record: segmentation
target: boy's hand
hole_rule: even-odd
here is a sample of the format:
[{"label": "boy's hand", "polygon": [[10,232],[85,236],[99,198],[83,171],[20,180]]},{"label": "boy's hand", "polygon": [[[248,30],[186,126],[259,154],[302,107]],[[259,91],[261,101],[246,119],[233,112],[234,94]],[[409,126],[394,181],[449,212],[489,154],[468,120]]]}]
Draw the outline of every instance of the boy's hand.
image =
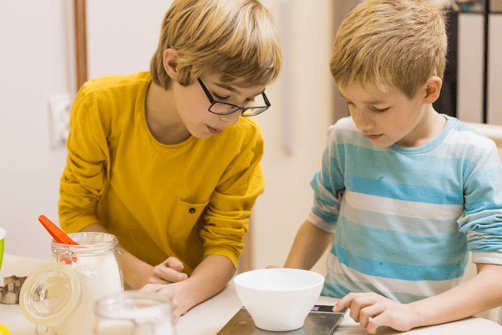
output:
[{"label": "boy's hand", "polygon": [[137,291],[140,293],[150,293],[157,292],[168,295],[171,299],[173,304],[173,319],[175,324],[177,322],[182,314],[186,313],[190,306],[186,303],[188,299],[185,299],[186,289],[187,285],[178,285],[189,277],[186,274],[181,272],[184,268],[182,263],[176,257],[169,257],[166,261],[152,268],[152,270],[149,274],[146,285]]},{"label": "boy's hand", "polygon": [[188,286],[183,282],[177,282],[179,283],[167,284],[149,284],[137,291],[140,293],[160,293],[168,295],[171,299],[173,304],[173,320],[176,325],[181,315],[185,314],[191,306],[190,306],[186,297],[188,293]]},{"label": "boy's hand", "polygon": [[174,321],[177,322],[181,315],[185,314],[189,309],[198,304],[213,296],[224,289],[235,273],[235,268],[230,259],[225,256],[219,255],[207,255],[204,259],[194,270],[189,278],[173,283],[153,284],[149,284],[140,289],[138,292],[156,292],[168,295],[172,299],[174,307],[173,316]]},{"label": "boy's hand", "polygon": [[162,263],[154,267],[152,267],[144,281],[144,285],[149,284],[161,284],[174,283],[182,281],[188,278],[187,274],[181,272],[184,268],[182,263],[176,257],[170,257]]},{"label": "boy's hand", "polygon": [[414,327],[418,318],[417,314],[410,305],[398,303],[383,296],[375,293],[349,293],[337,302],[333,309],[334,312],[339,312],[344,307],[350,308],[350,317],[367,329],[368,334],[376,334],[378,327],[387,326],[399,331],[407,331]]}]

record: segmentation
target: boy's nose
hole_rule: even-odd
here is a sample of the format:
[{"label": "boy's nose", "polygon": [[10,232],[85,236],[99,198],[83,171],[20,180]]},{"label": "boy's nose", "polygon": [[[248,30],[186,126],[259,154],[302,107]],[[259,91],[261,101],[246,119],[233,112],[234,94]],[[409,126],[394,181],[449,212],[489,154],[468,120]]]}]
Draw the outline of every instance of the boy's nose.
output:
[{"label": "boy's nose", "polygon": [[220,118],[228,124],[233,124],[237,123],[241,114],[240,111],[240,110],[233,113],[225,115],[220,115]]},{"label": "boy's nose", "polygon": [[365,115],[364,111],[359,110],[355,108],[352,108],[350,112],[357,129],[361,130],[363,132],[367,132],[371,130],[372,128],[372,122],[370,118],[366,115]]}]

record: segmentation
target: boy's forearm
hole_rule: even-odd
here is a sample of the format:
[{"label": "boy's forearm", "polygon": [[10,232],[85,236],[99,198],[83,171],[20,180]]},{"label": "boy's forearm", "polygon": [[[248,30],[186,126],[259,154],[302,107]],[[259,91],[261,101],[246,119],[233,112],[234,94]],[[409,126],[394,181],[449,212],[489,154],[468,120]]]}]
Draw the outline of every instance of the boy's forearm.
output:
[{"label": "boy's forearm", "polygon": [[190,277],[186,280],[178,284],[187,285],[187,298],[189,301],[189,308],[190,308],[212,297],[224,289],[232,278],[236,270],[234,267],[232,262],[227,257],[220,255],[209,255],[196,267]]},{"label": "boy's forearm", "polygon": [[502,266],[490,264],[477,264],[478,270],[478,275],[472,279],[452,289],[441,294],[409,304],[414,307],[419,317],[415,326],[416,327],[444,323],[465,318],[473,315],[502,305],[502,273]]},{"label": "boy's forearm", "polygon": [[316,227],[308,221],[305,221],[299,229],[297,233],[284,267],[287,268],[296,268],[310,270],[316,263],[323,254],[328,246],[332,243],[334,234],[329,233]]}]

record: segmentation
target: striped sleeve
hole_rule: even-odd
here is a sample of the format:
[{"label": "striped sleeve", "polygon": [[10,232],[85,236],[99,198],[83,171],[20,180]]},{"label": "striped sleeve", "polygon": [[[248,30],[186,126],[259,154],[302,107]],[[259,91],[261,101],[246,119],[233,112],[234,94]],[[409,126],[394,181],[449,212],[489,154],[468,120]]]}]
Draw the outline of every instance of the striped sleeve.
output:
[{"label": "striped sleeve", "polygon": [[468,243],[468,249],[473,252],[473,262],[480,263],[502,264],[502,169],[495,144],[478,134],[471,133],[471,135],[463,134],[458,136],[470,136],[473,142],[484,147],[479,156],[469,159],[469,164],[465,164],[464,199],[464,214],[458,221],[460,231],[466,234]]},{"label": "striped sleeve", "polygon": [[[322,165],[322,169],[316,172],[311,182],[311,186],[314,191],[314,203],[310,214],[307,219],[309,221],[319,228],[333,234],[336,229],[336,223],[338,219],[340,208],[340,203],[345,189],[342,170],[338,158],[339,154],[343,154],[343,146],[339,152],[335,141],[329,141],[323,153]],[[328,131],[328,138],[332,139],[336,137],[336,128],[332,125]]]}]

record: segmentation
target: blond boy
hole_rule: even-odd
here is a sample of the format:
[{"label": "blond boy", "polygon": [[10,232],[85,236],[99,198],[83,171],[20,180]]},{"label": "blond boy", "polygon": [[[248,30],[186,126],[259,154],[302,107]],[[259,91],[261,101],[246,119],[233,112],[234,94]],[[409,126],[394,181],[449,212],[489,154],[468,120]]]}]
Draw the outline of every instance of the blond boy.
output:
[{"label": "blond boy", "polygon": [[81,88],[72,107],[67,166],[61,179],[59,210],[61,227],[67,232],[89,231],[108,232],[118,237],[122,253],[121,260],[125,281],[131,288],[164,293],[171,296],[175,304],[175,319],[195,305],[221,291],[234,274],[255,199],[264,190],[260,160],[263,153],[263,137],[254,116],[264,112],[270,105],[264,88],[278,76],[281,60],[278,38],[267,10],[257,0],[175,0],[164,17],[158,49],[152,59],[150,71],[121,76],[107,76],[91,80]]},{"label": "blond boy", "polygon": [[[350,316],[374,335],[381,325],[401,331],[460,319],[502,305],[502,171],[495,144],[454,118],[439,114],[431,106],[440,93],[447,49],[443,0],[366,0],[347,15],[338,32],[330,67],[341,94],[347,102],[352,117],[342,119],[330,127],[321,169],[312,180],[315,198],[311,213],[298,232],[284,267],[311,269],[329,245],[333,244],[328,257],[328,273],[322,294],[342,299],[333,308],[337,312],[345,306],[350,308]],[[470,250],[479,274],[470,281],[462,283]]]}]

